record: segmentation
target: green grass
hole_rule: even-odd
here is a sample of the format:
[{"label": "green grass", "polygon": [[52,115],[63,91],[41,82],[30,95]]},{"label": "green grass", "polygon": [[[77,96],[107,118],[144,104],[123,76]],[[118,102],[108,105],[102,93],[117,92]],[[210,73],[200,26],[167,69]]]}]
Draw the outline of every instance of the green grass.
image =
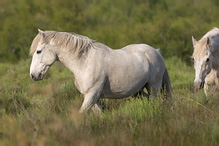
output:
[{"label": "green grass", "polygon": [[30,60],[22,61],[15,65],[7,64],[0,64],[0,145],[96,145],[190,145],[219,145],[219,97],[219,93],[215,93],[209,97],[205,97],[203,91],[194,94],[192,88],[194,77],[194,70],[192,66],[188,66],[178,58],[174,57],[173,58],[165,59],[167,68],[172,82],[173,94],[172,101],[167,103],[161,97],[156,100],[136,99],[130,97],[125,99],[115,100],[111,100],[107,99],[101,100],[104,111],[100,117],[91,112],[83,114],[78,113],[80,107],[82,103],[83,97],[77,90],[74,85],[74,75],[59,63],[55,63],[47,73],[44,80],[37,82],[32,81],[29,76],[29,72]]}]

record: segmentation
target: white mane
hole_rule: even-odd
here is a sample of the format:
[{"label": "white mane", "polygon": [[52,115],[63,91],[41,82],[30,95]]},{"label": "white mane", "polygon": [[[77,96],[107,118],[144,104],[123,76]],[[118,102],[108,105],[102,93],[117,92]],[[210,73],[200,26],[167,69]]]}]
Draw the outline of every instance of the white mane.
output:
[{"label": "white mane", "polygon": [[213,37],[211,36],[219,35],[219,28],[214,27],[214,28],[207,32],[200,40],[204,39],[208,37]]},{"label": "white mane", "polygon": [[80,35],[73,33],[62,32],[50,31],[44,31],[44,35],[45,35],[42,40],[42,36],[39,34],[35,37],[32,43],[30,50],[30,55],[34,55],[33,54],[36,50],[38,43],[41,41],[46,44],[50,43],[52,41],[56,45],[61,47],[64,48],[68,49],[70,53],[74,53],[77,57],[81,55],[83,52],[87,52],[90,47],[91,47],[93,42],[95,42],[95,41],[85,36]]}]

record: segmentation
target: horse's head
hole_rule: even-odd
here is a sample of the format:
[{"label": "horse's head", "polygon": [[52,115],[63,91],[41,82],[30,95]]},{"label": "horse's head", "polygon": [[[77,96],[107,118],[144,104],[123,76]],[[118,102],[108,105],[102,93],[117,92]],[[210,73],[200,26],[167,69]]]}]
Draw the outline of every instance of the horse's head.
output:
[{"label": "horse's head", "polygon": [[212,49],[209,47],[211,47],[210,43],[210,39],[209,38],[203,39],[199,41],[196,41],[192,36],[192,39],[194,50],[192,58],[194,59],[194,63],[195,75],[194,85],[195,89],[198,89],[203,88],[205,81],[205,77],[210,73],[212,66],[212,61],[213,59],[211,53],[212,55]]},{"label": "horse's head", "polygon": [[57,55],[56,55],[54,47],[52,46],[50,41],[46,35],[46,33],[40,30],[38,30],[39,32],[39,34],[35,37],[33,41],[30,49],[30,53],[33,57],[32,56],[32,61],[30,69],[30,76],[34,81],[42,80],[45,74],[53,63],[57,60]]}]

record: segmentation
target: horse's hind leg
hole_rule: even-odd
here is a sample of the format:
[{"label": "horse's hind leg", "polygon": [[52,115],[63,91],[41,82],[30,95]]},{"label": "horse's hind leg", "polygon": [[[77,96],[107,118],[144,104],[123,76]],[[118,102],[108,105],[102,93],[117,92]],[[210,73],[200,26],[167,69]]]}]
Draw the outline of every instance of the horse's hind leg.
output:
[{"label": "horse's hind leg", "polygon": [[149,83],[148,83],[146,84],[145,85],[146,90],[147,88],[148,96],[148,100],[151,93],[151,87]]},{"label": "horse's hind leg", "polygon": [[147,97],[148,99],[149,95],[143,91],[143,89],[139,90],[136,94],[134,94],[135,99],[136,98],[140,96],[141,98],[141,96],[146,97]]},{"label": "horse's hind leg", "polygon": [[160,90],[161,89],[162,81],[160,82],[154,83],[149,85],[149,92],[152,92],[155,98],[157,97],[157,94]]},{"label": "horse's hind leg", "polygon": [[[135,94],[134,95],[135,98],[140,96],[141,98],[142,96],[147,98],[149,101],[149,95],[150,93],[148,89],[147,85],[147,83],[144,87]],[[148,92],[148,95],[144,90],[144,88],[145,86]]]},{"label": "horse's hind leg", "polygon": [[146,94],[146,96],[142,95],[145,97],[147,97],[149,101],[149,96],[150,96],[152,92],[155,98],[156,96],[157,98],[157,93],[159,90],[161,86],[161,83],[160,82],[155,84],[147,83],[146,83],[144,87],[147,89],[148,94],[147,95],[143,90],[143,89],[139,91],[141,91],[139,95],[145,94],[144,93]]}]

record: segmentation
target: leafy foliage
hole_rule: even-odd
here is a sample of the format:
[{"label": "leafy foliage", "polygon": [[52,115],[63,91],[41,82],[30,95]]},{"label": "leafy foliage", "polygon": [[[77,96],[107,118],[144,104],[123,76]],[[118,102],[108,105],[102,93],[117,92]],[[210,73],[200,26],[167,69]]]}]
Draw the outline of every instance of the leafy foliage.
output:
[{"label": "leafy foliage", "polygon": [[219,23],[218,16],[218,10],[219,6],[216,0],[159,0],[119,0],[107,0],[103,1],[99,0],[94,0],[90,1],[84,0],[50,0],[46,1],[42,0],[21,0],[17,1],[13,0],[0,0],[0,18],[1,22],[0,29],[0,62],[16,62],[19,60],[28,58],[28,51],[32,41],[37,33],[37,29],[73,32],[84,35],[103,43],[113,48],[121,48],[128,44],[139,43],[145,43],[157,48],[161,48],[162,52],[165,57],[178,56],[189,62],[189,56],[191,56],[192,50],[191,36],[194,35],[197,39],[204,35],[209,30],[213,27],[217,27]]}]

